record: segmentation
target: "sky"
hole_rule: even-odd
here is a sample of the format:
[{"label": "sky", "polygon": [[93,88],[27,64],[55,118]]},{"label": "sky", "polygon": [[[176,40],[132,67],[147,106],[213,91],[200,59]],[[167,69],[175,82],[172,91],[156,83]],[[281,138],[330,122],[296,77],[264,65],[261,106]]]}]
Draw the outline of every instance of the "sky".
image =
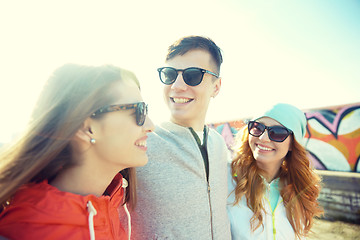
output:
[{"label": "sky", "polygon": [[182,36],[199,35],[210,37],[219,45],[223,52],[224,62],[221,69],[222,85],[220,94],[210,103],[206,123],[230,121],[250,117],[256,112],[278,102],[285,102],[293,104],[303,110],[351,103],[360,102],[360,0],[263,0],[259,1],[231,0],[212,0],[204,1],[184,0],[180,1],[164,0],[139,0],[135,1],[111,0],[94,1],[88,0],[44,0],[20,1],[0,1],[0,112],[0,142],[7,142],[24,129],[41,89],[52,72],[66,62],[90,65],[112,64],[133,71],[140,80],[144,100],[149,103],[150,116],[155,124],[168,119],[168,110],[163,102],[162,85],[158,78],[156,68],[163,66],[167,47]]}]

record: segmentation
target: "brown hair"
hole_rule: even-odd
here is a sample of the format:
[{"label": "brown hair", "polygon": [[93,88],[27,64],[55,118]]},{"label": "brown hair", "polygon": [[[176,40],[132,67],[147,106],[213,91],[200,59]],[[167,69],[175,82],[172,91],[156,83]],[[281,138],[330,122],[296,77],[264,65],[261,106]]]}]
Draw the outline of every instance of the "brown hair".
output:
[{"label": "brown hair", "polygon": [[[109,91],[115,82],[128,80],[136,82],[139,87],[137,77],[131,72],[114,66],[108,65],[96,67],[90,66],[84,66],[73,64],[66,64],[56,70],[47,82],[40,96],[27,129],[17,142],[7,148],[3,147],[0,156],[0,202],[1,206],[5,205],[7,200],[15,193],[18,188],[24,184],[32,182],[39,182],[47,179],[50,183],[62,169],[72,166],[74,163],[71,158],[70,141],[86,119],[96,110],[115,101],[117,97]],[[125,169],[120,173],[129,181],[128,192],[125,202],[129,202],[131,206],[134,206],[136,201],[136,182],[135,169],[131,168]],[[0,212],[3,208],[4,207],[0,207]]]},{"label": "brown hair", "polygon": [[[317,200],[320,190],[320,177],[310,167],[310,163],[305,148],[295,140],[291,134],[292,139],[291,144],[292,151],[289,151],[283,163],[280,168],[280,178],[279,187],[281,188],[280,193],[286,209],[287,217],[297,237],[306,236],[309,232],[313,224],[313,217],[320,216],[323,212]],[[238,204],[241,198],[245,195],[247,202],[247,206],[254,212],[250,222],[253,232],[263,224],[263,218],[262,213],[264,209],[262,202],[265,186],[262,178],[263,172],[257,165],[248,142],[249,136],[246,126],[239,133],[237,140],[239,145],[235,151],[235,156],[231,164],[231,172],[236,184],[234,191],[235,195],[235,200],[234,205]]]},{"label": "brown hair", "polygon": [[188,36],[180,39],[175,42],[168,48],[168,52],[166,57],[166,61],[167,61],[179,55],[183,55],[189,51],[191,50],[198,49],[202,49],[208,51],[212,57],[214,62],[216,65],[218,73],[219,76],[220,72],[220,67],[223,61],[221,50],[210,38],[199,36]]}]

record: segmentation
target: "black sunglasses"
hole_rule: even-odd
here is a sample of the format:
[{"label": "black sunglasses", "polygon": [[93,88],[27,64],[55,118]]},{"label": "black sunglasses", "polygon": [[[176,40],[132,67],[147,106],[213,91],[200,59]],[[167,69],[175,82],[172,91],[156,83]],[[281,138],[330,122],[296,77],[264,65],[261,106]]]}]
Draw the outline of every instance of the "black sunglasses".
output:
[{"label": "black sunglasses", "polygon": [[91,117],[96,117],[104,113],[112,112],[116,111],[132,109],[135,108],[136,120],[136,124],[139,126],[143,126],[144,123],[148,112],[148,105],[144,102],[139,102],[135,103],[129,104],[124,104],[112,105],[106,106],[99,109],[92,114]]},{"label": "black sunglasses", "polygon": [[164,67],[156,69],[158,70],[160,79],[164,84],[169,85],[173,83],[174,83],[177,78],[179,70],[182,74],[185,83],[190,86],[196,86],[200,84],[202,82],[203,76],[206,73],[210,74],[218,78],[219,76],[216,74],[210,71],[201,68],[193,67],[188,68],[184,69],[177,69],[170,67]]},{"label": "black sunglasses", "polygon": [[269,127],[259,122],[253,121],[249,121],[248,126],[248,130],[250,135],[257,137],[259,137],[264,133],[265,129],[267,130],[269,139],[275,142],[282,142],[293,132],[289,129],[281,126],[275,126]]}]

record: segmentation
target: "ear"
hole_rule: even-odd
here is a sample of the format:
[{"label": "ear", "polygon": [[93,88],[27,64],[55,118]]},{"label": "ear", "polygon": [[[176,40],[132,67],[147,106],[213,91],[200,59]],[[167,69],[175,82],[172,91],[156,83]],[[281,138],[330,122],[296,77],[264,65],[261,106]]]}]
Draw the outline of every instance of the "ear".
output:
[{"label": "ear", "polygon": [[78,129],[74,137],[74,140],[81,142],[83,142],[90,143],[90,139],[93,138],[93,133],[91,127],[91,119],[87,118],[83,123],[80,129]]},{"label": "ear", "polygon": [[214,91],[212,95],[210,95],[214,98],[217,96],[220,90],[221,86],[221,80],[223,79],[219,78],[214,82]]}]

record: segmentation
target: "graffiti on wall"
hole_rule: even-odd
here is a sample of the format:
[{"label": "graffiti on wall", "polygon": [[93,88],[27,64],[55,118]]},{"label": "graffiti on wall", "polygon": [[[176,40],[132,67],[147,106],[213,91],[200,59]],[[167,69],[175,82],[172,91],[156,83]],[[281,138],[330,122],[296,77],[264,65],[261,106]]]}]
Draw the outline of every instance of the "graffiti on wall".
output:
[{"label": "graffiti on wall", "polygon": [[360,104],[356,104],[352,105],[331,109],[324,109],[305,112],[308,121],[307,128],[307,132],[306,136],[307,140],[306,147],[312,157],[312,159],[317,169],[344,171],[349,171],[360,172],[359,160],[360,154]]},{"label": "graffiti on wall", "polygon": [[225,122],[221,123],[210,124],[209,127],[216,129],[217,132],[221,134],[222,138],[223,137],[228,148],[231,149],[234,144],[235,140],[235,136],[239,129],[245,125],[245,122],[242,120],[238,120],[240,121]]},{"label": "graffiti on wall", "polygon": [[[305,111],[307,119],[307,125],[306,142],[305,146],[309,153],[312,162],[317,169],[326,170],[360,172],[360,103],[343,106],[331,107],[320,109],[316,109]],[[229,149],[234,145],[234,138],[237,132],[244,124],[243,120],[211,124],[210,126],[218,131],[223,137]]]}]

